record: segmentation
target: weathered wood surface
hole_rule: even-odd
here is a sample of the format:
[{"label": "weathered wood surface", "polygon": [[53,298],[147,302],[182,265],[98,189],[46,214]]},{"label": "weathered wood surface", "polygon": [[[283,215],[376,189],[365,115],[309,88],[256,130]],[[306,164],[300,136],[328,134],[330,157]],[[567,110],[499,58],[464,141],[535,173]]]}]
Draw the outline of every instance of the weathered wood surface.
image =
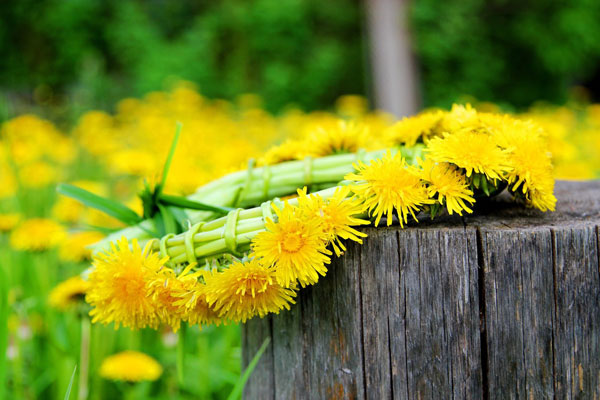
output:
[{"label": "weathered wood surface", "polygon": [[558,202],[556,213],[543,213],[526,209],[502,198],[479,207],[475,216],[423,220],[404,229],[396,227],[364,230],[370,235],[362,246],[350,244],[344,257],[334,260],[328,273],[316,286],[300,291],[297,303],[291,311],[263,319],[253,319],[243,327],[243,362],[246,366],[267,336],[273,339],[244,390],[245,399],[440,399],[571,398],[600,399],[600,181],[589,182],[558,182],[556,191]]}]

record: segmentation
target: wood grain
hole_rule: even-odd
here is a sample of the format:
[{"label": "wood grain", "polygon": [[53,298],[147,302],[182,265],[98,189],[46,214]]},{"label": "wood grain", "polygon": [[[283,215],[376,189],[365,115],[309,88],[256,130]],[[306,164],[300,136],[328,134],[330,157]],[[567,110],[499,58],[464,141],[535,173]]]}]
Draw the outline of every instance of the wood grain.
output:
[{"label": "wood grain", "polygon": [[245,399],[391,399],[600,398],[600,181],[588,182],[558,182],[556,192],[558,200],[556,213],[541,213],[521,206],[504,197],[478,205],[475,214],[464,217],[446,217],[431,221],[426,218],[405,228],[364,228],[368,236],[363,245],[349,243],[347,254],[333,262],[327,275],[314,286],[300,291],[297,303],[292,309],[263,319],[255,318],[242,327],[243,365],[247,365],[266,337],[274,338],[247,384],[243,393]]}]

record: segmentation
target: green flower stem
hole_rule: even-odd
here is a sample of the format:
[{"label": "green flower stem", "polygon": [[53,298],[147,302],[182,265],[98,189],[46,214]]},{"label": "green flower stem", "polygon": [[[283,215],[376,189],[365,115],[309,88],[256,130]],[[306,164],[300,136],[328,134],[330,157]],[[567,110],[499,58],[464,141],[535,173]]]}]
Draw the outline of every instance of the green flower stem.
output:
[{"label": "green flower stem", "polygon": [[[222,217],[200,227],[201,232],[197,233],[193,236],[194,256],[199,262],[207,258],[231,252],[226,243],[225,237],[227,217]],[[266,218],[263,214],[263,207],[256,207],[254,208],[240,211],[235,229],[235,239],[236,247],[235,252],[239,252],[243,249],[247,249],[253,238],[259,233],[265,230]],[[166,254],[161,254],[162,257],[168,254],[171,264],[179,264],[189,260],[186,251],[185,240],[186,232],[185,232],[165,241]],[[333,196],[338,186],[335,186],[315,193],[325,199],[329,198]],[[160,241],[154,240],[152,244],[152,250],[156,251],[160,251]],[[289,199],[288,203],[292,205],[298,205],[298,198]],[[274,201],[275,204],[284,204],[280,201]],[[271,207],[270,201],[265,207]]]},{"label": "green flower stem", "polygon": [[[188,197],[190,200],[221,207],[246,208],[256,206],[271,199],[292,194],[299,188],[310,186],[312,191],[336,186],[349,173],[354,171],[353,164],[360,160],[366,162],[381,157],[387,152],[400,151],[410,164],[415,164],[418,157],[422,157],[423,145],[418,144],[411,148],[387,149],[369,152],[361,152],[335,155],[318,158],[287,162],[267,167],[259,167],[233,173],[200,187],[196,192]],[[146,220],[139,224],[111,234],[92,247],[95,252],[109,248],[109,243],[117,240],[124,236],[128,239],[136,238],[144,242],[152,238],[151,233],[156,230],[151,220]],[[209,221],[199,231],[199,235],[225,225],[226,217],[215,219],[216,213],[205,211],[185,210],[190,222],[194,224],[204,221]],[[238,218],[238,224],[251,216],[255,218],[262,215],[259,209],[242,210]],[[166,242],[170,246],[177,238],[176,245],[183,245],[183,239],[175,237]],[[210,237],[214,241],[214,236],[225,232],[215,232],[202,238]],[[175,257],[179,255],[168,252],[170,256]]]}]

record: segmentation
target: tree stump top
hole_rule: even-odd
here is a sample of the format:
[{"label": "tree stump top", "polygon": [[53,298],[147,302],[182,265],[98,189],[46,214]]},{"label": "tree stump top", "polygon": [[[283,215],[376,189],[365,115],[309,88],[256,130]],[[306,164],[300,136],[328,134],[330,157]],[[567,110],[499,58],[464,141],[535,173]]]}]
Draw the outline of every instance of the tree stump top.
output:
[{"label": "tree stump top", "polygon": [[403,229],[396,226],[365,229],[369,236],[362,246],[350,242],[346,255],[332,262],[327,275],[314,286],[301,290],[292,309],[263,319],[255,318],[243,326],[243,364],[247,365],[267,336],[273,339],[244,389],[246,399],[330,399],[523,398],[600,398],[600,181],[562,182],[556,185],[557,210],[545,213],[526,208],[503,196],[477,206],[474,214],[462,217],[448,216],[431,221],[427,216]]}]

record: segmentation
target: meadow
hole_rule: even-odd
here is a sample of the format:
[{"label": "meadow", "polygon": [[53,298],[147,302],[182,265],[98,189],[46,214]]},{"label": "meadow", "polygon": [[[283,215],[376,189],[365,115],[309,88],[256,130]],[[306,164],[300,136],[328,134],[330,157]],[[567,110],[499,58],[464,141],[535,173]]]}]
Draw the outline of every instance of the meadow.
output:
[{"label": "meadow", "polygon": [[[178,335],[168,327],[136,330],[92,323],[88,315],[90,308],[84,301],[85,283],[75,280],[70,286],[60,284],[85,273],[90,265],[91,251],[88,246],[124,226],[120,221],[58,194],[55,186],[60,183],[70,183],[102,196],[117,200],[141,215],[145,212],[138,195],[145,182],[157,182],[171,144],[177,121],[183,126],[165,189],[166,193],[184,196],[192,193],[201,185],[230,172],[245,169],[252,158],[263,164],[286,159],[285,148],[272,146],[308,137],[331,128],[341,119],[364,127],[366,133],[356,145],[361,147],[372,141],[385,147],[393,137],[394,117],[381,112],[369,111],[365,98],[344,95],[329,111],[307,113],[291,107],[276,116],[264,110],[258,97],[245,94],[233,102],[206,99],[191,85],[184,82],[165,92],[153,92],[140,99],[129,98],[117,103],[114,113],[87,111],[72,126],[62,127],[35,115],[20,115],[5,121],[0,130],[0,347],[7,355],[0,359],[0,398],[35,399],[90,398],[223,399],[237,396],[241,378],[240,337],[238,324],[187,328],[185,336]],[[542,129],[554,164],[554,176],[559,179],[592,179],[600,176],[600,105],[572,102],[564,107],[538,105],[515,117],[534,120]],[[126,349],[150,355],[158,364],[161,371],[155,378],[135,383],[122,382],[102,372],[103,360]],[[474,104],[479,111],[497,111],[495,104]]]}]

